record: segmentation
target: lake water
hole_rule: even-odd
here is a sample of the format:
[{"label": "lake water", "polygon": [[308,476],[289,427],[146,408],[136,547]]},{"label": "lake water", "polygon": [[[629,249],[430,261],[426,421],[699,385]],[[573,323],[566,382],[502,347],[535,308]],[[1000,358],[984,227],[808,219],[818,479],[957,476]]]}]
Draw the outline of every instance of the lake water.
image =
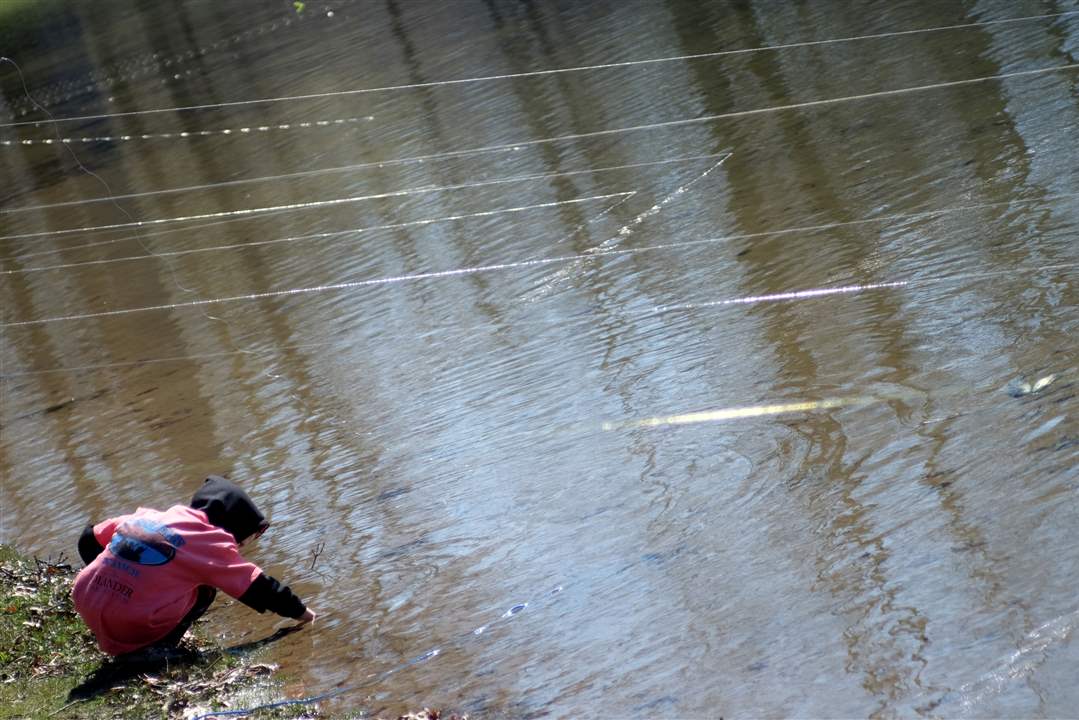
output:
[{"label": "lake water", "polygon": [[[32,23],[0,25],[34,102],[11,64],[0,64],[0,502],[0,540],[41,555],[73,552],[82,524],[145,506],[186,502],[205,474],[225,473],[249,489],[274,524],[248,555],[307,599],[320,620],[262,651],[288,674],[290,697],[347,688],[328,708],[391,712],[428,705],[485,717],[1072,716],[1077,706],[1079,424],[1075,389],[1079,244],[1079,6],[1070,1],[597,2],[215,2],[181,3],[61,4]],[[224,643],[255,641],[285,623],[224,601],[209,614]]]}]

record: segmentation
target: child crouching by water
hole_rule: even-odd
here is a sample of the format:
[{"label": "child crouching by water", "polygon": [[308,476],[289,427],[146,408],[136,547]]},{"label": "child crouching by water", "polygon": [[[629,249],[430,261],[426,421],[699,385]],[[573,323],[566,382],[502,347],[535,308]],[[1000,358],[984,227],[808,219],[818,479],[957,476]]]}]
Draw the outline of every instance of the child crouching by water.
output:
[{"label": "child crouching by water", "polygon": [[238,547],[263,533],[269,524],[244,491],[223,477],[210,476],[194,496],[189,506],[175,505],[164,511],[143,508],[85,528],[77,546],[86,566],[77,576],[71,593],[76,610],[93,632],[102,651],[115,656],[152,646],[175,646],[190,626],[209,608],[219,589],[261,613],[268,610],[306,625],[317,617],[290,589],[262,572],[260,568],[242,557]]}]

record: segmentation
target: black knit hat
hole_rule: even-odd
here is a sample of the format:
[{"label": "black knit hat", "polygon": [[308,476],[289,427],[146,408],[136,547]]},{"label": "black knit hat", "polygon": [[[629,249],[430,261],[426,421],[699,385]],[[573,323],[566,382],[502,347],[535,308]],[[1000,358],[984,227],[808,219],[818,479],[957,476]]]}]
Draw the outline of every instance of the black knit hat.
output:
[{"label": "black knit hat", "polygon": [[206,513],[209,522],[230,532],[239,544],[256,533],[264,531],[269,524],[250,498],[243,490],[230,481],[220,476],[210,476],[193,496],[190,506]]}]

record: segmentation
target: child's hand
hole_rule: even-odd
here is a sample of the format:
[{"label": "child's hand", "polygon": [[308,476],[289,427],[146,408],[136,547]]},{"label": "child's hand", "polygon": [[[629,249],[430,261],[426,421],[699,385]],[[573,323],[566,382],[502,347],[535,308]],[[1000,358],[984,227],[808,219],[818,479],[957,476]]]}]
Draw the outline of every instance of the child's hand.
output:
[{"label": "child's hand", "polygon": [[312,622],[316,619],[317,615],[310,609],[306,609],[304,613],[298,620],[297,626],[305,625]]}]

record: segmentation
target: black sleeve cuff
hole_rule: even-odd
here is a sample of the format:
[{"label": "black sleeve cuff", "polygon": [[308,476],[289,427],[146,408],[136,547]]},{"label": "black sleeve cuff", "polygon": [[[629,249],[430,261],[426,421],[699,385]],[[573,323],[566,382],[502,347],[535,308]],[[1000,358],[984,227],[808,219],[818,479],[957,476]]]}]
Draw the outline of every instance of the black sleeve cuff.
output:
[{"label": "black sleeve cuff", "polygon": [[93,526],[88,524],[83,530],[78,542],[78,551],[85,565],[89,565],[104,549],[98,542],[93,531]]},{"label": "black sleeve cuff", "polygon": [[285,617],[298,619],[306,612],[306,606],[287,586],[261,572],[247,590],[237,599],[242,603],[261,613],[268,610]]}]

